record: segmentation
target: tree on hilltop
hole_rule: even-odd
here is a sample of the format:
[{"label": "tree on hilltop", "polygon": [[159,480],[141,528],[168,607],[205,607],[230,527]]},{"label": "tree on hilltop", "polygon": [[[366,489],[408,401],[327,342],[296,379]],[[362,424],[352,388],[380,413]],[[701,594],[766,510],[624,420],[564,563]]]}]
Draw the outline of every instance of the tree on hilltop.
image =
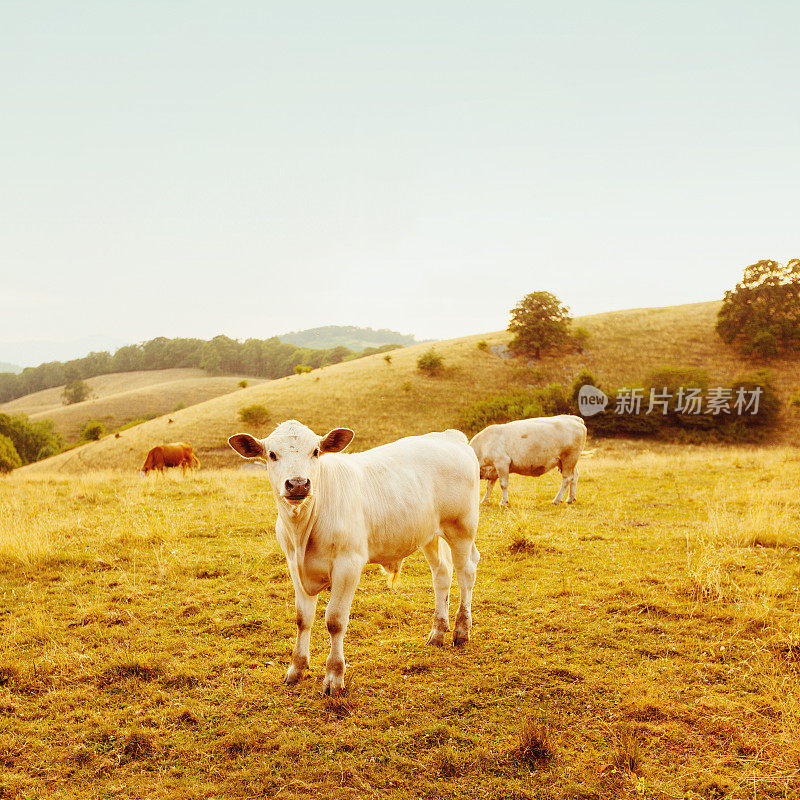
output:
[{"label": "tree on hilltop", "polygon": [[84,401],[89,397],[89,387],[83,380],[77,378],[67,383],[62,393],[63,405],[69,405]]},{"label": "tree on hilltop", "polygon": [[527,294],[511,311],[511,319],[507,330],[515,336],[508,345],[515,355],[531,356],[539,360],[543,351],[565,345],[570,339],[570,329],[571,319],[568,308],[562,304],[557,297],[545,290]]},{"label": "tree on hilltop", "polygon": [[784,265],[772,260],[762,260],[745,268],[742,281],[732,290],[727,291],[717,317],[716,330],[722,340],[737,347],[746,355],[773,356],[782,351],[800,351],[800,259],[792,259]]}]

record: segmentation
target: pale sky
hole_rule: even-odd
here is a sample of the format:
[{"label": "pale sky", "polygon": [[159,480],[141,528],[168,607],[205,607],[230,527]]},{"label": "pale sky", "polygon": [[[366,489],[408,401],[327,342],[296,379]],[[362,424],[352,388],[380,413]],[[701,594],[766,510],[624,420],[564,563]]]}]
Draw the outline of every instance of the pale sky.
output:
[{"label": "pale sky", "polygon": [[744,266],[760,258],[800,258],[800,5],[794,2],[651,2],[342,2],[28,1],[0,3],[0,342],[99,335],[133,343],[159,335],[259,337],[330,323],[386,327],[423,337],[443,338],[505,328],[509,309],[527,292],[546,288],[578,314],[715,299],[739,280]]}]

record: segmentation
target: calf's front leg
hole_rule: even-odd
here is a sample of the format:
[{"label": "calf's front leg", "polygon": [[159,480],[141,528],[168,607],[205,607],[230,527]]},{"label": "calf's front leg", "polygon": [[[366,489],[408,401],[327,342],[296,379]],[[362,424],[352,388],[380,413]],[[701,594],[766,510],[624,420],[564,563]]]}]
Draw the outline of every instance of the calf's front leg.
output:
[{"label": "calf's front leg", "polygon": [[343,690],[346,665],[344,657],[343,644],[347,628],[352,603],[365,562],[351,558],[339,557],[333,563],[331,574],[331,596],[325,612],[326,626],[330,636],[331,644],[330,653],[326,662],[326,673],[323,685],[323,694],[334,696]]},{"label": "calf's front leg", "polygon": [[308,595],[301,584],[296,566],[290,560],[289,565],[290,573],[294,587],[297,629],[296,643],[292,655],[292,659],[284,680],[285,685],[294,685],[301,679],[304,671],[310,664],[310,638],[316,609],[317,597]]}]

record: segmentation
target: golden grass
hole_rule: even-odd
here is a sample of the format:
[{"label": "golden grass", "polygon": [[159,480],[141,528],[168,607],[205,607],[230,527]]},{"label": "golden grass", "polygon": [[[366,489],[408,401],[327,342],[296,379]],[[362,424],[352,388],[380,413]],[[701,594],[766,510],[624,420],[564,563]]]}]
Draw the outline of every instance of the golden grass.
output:
[{"label": "golden grass", "polygon": [[[760,365],[743,361],[719,342],[713,329],[719,302],[662,308],[612,312],[575,319],[591,333],[587,352],[551,356],[534,365],[498,357],[490,347],[509,341],[506,332],[483,334],[437,343],[434,348],[445,358],[445,370],[437,377],[426,376],[416,368],[417,357],[431,346],[426,344],[394,351],[389,364],[380,354],[253,386],[194,405],[163,418],[156,419],[122,433],[120,439],[107,438],[25,468],[25,472],[84,472],[88,469],[137,469],[152,445],[175,440],[192,442],[205,467],[238,467],[238,457],[227,447],[226,438],[244,427],[236,420],[240,407],[263,403],[271,413],[271,423],[251,432],[265,436],[274,424],[295,417],[321,434],[336,426],[349,426],[357,432],[352,449],[366,449],[406,435],[457,426],[460,411],[478,399],[514,387],[555,382],[569,384],[584,366],[593,371],[605,386],[616,388],[643,379],[652,370],[667,365],[705,367],[711,379],[725,382]],[[778,389],[784,400],[800,387],[796,363],[778,360],[771,364]],[[796,440],[799,416],[787,418],[781,437],[786,441]],[[490,346],[484,350],[477,346],[483,340]]]},{"label": "golden grass", "polygon": [[419,553],[408,560],[396,589],[389,591],[378,568],[367,568],[355,599],[346,644],[348,693],[334,702],[320,696],[327,637],[321,607],[314,627],[311,674],[295,689],[280,686],[293,643],[295,612],[284,560],[274,537],[275,505],[262,477],[212,470],[145,481],[120,469],[81,476],[20,472],[0,481],[0,788],[10,797],[237,798],[243,797],[528,798],[788,798],[800,794],[800,636],[797,629],[800,454],[796,448],[689,447],[601,444],[595,456],[584,463],[576,506],[552,507],[558,477],[512,478],[510,511],[494,503],[482,509],[478,540],[481,556],[475,593],[473,639],[465,650],[425,648],[432,606],[429,569]]}]

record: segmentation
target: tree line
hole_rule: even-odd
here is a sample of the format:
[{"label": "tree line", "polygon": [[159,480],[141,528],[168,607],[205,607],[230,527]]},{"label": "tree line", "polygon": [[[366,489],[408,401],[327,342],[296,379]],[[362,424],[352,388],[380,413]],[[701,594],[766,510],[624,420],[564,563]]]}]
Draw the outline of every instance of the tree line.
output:
[{"label": "tree line", "polygon": [[31,393],[110,373],[181,368],[200,368],[215,376],[221,375],[242,374],[272,379],[292,375],[298,365],[312,369],[394,349],[400,345],[391,344],[366,349],[358,353],[341,346],[325,349],[311,349],[282,342],[277,338],[236,340],[220,334],[210,340],[160,337],[138,344],[121,347],[113,354],[106,351],[90,353],[85,357],[64,362],[55,361],[24,369],[21,373],[0,372],[0,402],[6,402]]}]

